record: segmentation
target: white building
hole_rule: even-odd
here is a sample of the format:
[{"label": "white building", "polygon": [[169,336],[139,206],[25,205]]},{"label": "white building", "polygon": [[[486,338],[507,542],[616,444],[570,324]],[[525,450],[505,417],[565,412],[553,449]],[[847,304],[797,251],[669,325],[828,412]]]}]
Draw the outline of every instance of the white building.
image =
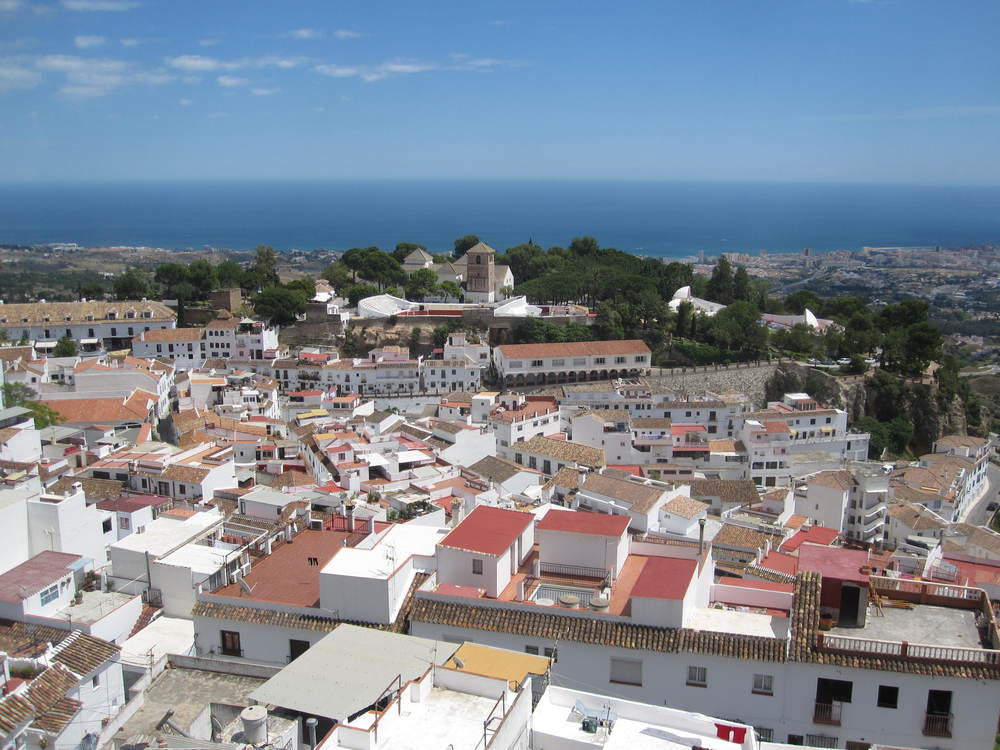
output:
[{"label": "white building", "polygon": [[814,524],[835,529],[849,539],[868,544],[881,544],[884,538],[889,488],[889,477],[884,472],[867,469],[853,468],[819,472],[798,480],[795,490],[795,514],[809,518]]},{"label": "white building", "polygon": [[624,340],[542,344],[501,345],[495,348],[493,355],[498,374],[506,387],[552,383],[569,383],[630,377],[648,374],[651,364],[651,351],[642,340]]}]

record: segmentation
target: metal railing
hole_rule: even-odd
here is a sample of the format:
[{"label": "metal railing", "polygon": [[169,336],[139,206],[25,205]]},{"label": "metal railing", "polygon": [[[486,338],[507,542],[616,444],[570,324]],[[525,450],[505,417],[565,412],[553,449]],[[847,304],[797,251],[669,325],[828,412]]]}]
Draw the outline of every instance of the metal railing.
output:
[{"label": "metal railing", "polygon": [[605,568],[561,564],[557,563],[543,563],[539,563],[539,570],[542,575],[551,574],[549,575],[577,578],[589,578],[603,580],[609,578],[611,574],[610,570]]},{"label": "metal railing", "polygon": [[927,713],[924,720],[923,735],[930,737],[943,737],[948,738],[952,737],[953,717],[953,713],[941,714]]},{"label": "metal railing", "polygon": [[842,703],[836,702],[824,703],[818,702],[815,704],[813,720],[814,723],[840,726],[841,722],[842,708]]},{"label": "metal railing", "polygon": [[901,641],[896,642],[821,633],[820,648],[824,649],[922,660],[984,664],[994,666],[1000,666],[1000,650],[909,643]]}]

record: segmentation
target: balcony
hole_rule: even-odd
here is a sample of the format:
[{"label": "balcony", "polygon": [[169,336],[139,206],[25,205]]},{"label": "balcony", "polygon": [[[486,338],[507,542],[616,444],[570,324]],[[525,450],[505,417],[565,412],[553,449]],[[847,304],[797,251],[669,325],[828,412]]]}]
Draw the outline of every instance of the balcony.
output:
[{"label": "balcony", "polygon": [[841,726],[842,703],[838,702],[824,703],[816,702],[814,710],[813,722],[817,724],[822,724],[836,726]]},{"label": "balcony", "polygon": [[924,720],[923,735],[929,737],[935,737],[952,738],[953,715],[951,713],[945,714],[937,714],[927,713]]}]

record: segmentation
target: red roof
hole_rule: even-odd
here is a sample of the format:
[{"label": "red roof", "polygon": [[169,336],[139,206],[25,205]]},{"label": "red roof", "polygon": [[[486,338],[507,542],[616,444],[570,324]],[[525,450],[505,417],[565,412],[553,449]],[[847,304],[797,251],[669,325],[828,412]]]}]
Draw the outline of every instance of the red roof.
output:
[{"label": "red roof", "polygon": [[569,532],[614,537],[620,537],[626,532],[629,522],[628,516],[573,511],[553,510],[548,511],[544,517],[537,525],[537,530]]},{"label": "red roof", "polygon": [[126,513],[133,513],[144,508],[162,504],[169,500],[165,497],[142,496],[138,497],[125,497],[109,498],[96,503],[97,508],[102,510]]},{"label": "red roof", "polygon": [[293,396],[321,396],[324,392],[320,390],[304,390],[302,391],[296,391],[290,392],[286,395]]},{"label": "red roof", "polygon": [[631,592],[631,596],[636,597],[681,600],[685,595],[697,565],[696,560],[658,557],[648,557]]},{"label": "red roof", "polygon": [[784,583],[747,579],[726,577],[718,582],[724,585],[763,590],[789,593],[793,593],[794,589],[794,585],[790,583]]},{"label": "red roof", "polygon": [[434,592],[436,593],[447,595],[467,597],[480,598],[484,595],[484,590],[468,586],[464,586],[452,584],[438,584]]},{"label": "red roof", "polygon": [[504,553],[535,518],[531,513],[501,509],[488,506],[478,506],[438,544],[442,546],[498,556]]},{"label": "red roof", "polygon": [[817,526],[813,526],[807,530],[800,530],[789,539],[784,542],[779,548],[783,551],[791,552],[798,549],[803,543],[808,542],[816,544],[829,546],[838,538],[839,534],[838,530],[829,527]]},{"label": "red roof", "polygon": [[797,572],[798,568],[798,559],[791,555],[774,551],[771,551],[757,566],[769,570],[794,576]]},{"label": "red roof", "polygon": [[682,435],[691,432],[707,431],[706,425],[696,424],[671,424],[671,435]]},{"label": "red roof", "polygon": [[817,572],[825,579],[854,582],[867,585],[869,578],[869,574],[860,572],[863,566],[871,565],[868,552],[861,550],[854,550],[824,546],[815,544],[805,544],[799,549],[799,570]]},{"label": "red roof", "polygon": [[0,576],[0,601],[18,603],[65,577],[69,571],[72,564],[82,559],[80,555],[57,552],[48,550],[42,552],[8,571]]}]

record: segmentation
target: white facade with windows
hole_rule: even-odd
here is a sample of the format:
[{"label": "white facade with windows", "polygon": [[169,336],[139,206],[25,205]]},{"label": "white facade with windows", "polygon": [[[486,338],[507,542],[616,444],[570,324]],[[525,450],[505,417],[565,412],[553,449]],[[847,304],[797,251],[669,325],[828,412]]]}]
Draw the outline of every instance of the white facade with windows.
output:
[{"label": "white facade with windows", "polygon": [[499,376],[506,387],[552,383],[569,383],[630,377],[647,374],[651,365],[651,353],[647,345],[641,340],[626,340],[544,344],[502,345],[493,349],[493,359]]}]

